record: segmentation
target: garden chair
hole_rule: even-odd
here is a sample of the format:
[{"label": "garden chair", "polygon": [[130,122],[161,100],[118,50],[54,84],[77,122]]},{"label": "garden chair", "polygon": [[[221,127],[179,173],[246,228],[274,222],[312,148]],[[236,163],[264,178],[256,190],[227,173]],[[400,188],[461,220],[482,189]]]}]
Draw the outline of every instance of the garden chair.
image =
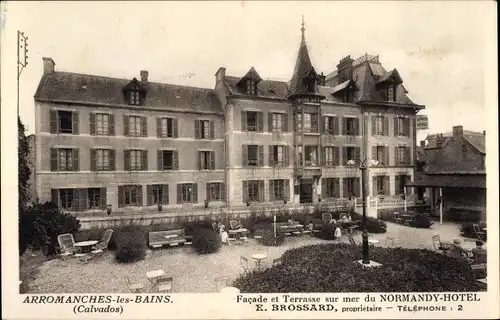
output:
[{"label": "garden chair", "polygon": [[322,219],[324,223],[328,224],[333,218],[331,214],[329,213],[323,213],[322,215]]},{"label": "garden chair", "polygon": [[439,235],[433,235],[432,238],[434,248],[436,251],[440,251],[443,253],[447,253],[445,252],[451,249],[452,244],[448,243],[442,243]]},{"label": "garden chair", "polygon": [[74,255],[77,251],[77,249],[74,245],[75,243],[74,238],[72,234],[66,233],[68,234],[62,234],[58,236],[58,243],[59,247],[58,252],[59,256],[64,260],[66,257]]},{"label": "garden chair", "polygon": [[397,223],[402,223],[403,219],[400,216],[399,212],[394,212],[393,215],[393,220]]},{"label": "garden chair", "polygon": [[126,276],[125,279],[128,289],[133,293],[141,293],[142,290],[144,286],[140,283],[132,283],[129,278],[129,277]]},{"label": "garden chair", "polygon": [[222,288],[230,286],[230,281],[229,276],[221,276],[219,277],[215,277],[215,279],[216,291],[219,292]]},{"label": "garden chair", "polygon": [[278,265],[282,263],[282,258],[280,257],[281,258],[277,258],[273,260],[273,266],[274,266]]},{"label": "garden chair", "polygon": [[346,235],[348,236],[349,241],[352,246],[358,246],[358,245],[351,234]]},{"label": "garden chair", "polygon": [[165,292],[172,293],[173,283],[173,277],[168,277],[162,276],[157,279],[156,286],[158,292]]},{"label": "garden chair", "polygon": [[388,237],[386,237],[385,246],[390,248],[394,247],[395,239],[395,237],[386,236]]},{"label": "garden chair", "polygon": [[482,241],[485,241],[486,237],[486,233],[480,230],[479,224],[473,224],[473,229],[478,239]]},{"label": "garden chair", "polygon": [[104,233],[103,238],[91,249],[94,249],[90,252],[93,254],[101,254],[106,251],[107,251],[109,243],[111,239],[113,232],[113,230],[111,229],[107,229]]},{"label": "garden chair", "polygon": [[243,268],[245,273],[249,273],[249,267],[248,258],[241,256],[240,257],[240,263]]}]

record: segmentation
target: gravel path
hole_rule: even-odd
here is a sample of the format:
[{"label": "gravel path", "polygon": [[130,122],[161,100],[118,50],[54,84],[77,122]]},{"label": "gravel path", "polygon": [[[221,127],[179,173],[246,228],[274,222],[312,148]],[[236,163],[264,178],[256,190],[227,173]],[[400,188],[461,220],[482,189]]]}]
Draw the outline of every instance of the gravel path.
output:
[{"label": "gravel path", "polygon": [[[167,248],[153,251],[149,250],[145,260],[130,264],[119,264],[114,259],[114,252],[109,252],[86,264],[75,259],[70,259],[63,261],[57,259],[48,261],[41,266],[37,278],[31,283],[29,293],[129,293],[125,282],[126,275],[133,282],[143,283],[146,289],[150,285],[145,276],[146,272],[159,269],[164,269],[167,276],[172,276],[174,280],[173,288],[174,292],[204,293],[216,291],[215,282],[215,277],[222,276],[229,276],[232,281],[243,272],[240,262],[240,256],[248,257],[250,269],[256,268],[251,255],[255,253],[266,253],[268,258],[262,262],[262,267],[271,266],[273,260],[281,256],[286,250],[303,246],[330,242],[304,235],[297,237],[287,237],[284,244],[278,247],[266,247],[252,239],[245,245],[224,245],[218,253],[205,255],[197,255],[190,246]],[[395,246],[409,248],[422,248],[433,249],[432,242],[432,235],[439,233],[442,241],[450,241],[456,238],[461,238],[464,246],[470,249],[474,246],[474,242],[466,241],[459,235],[458,225],[453,223],[435,224],[429,229],[417,229],[394,224],[388,222],[388,231],[384,234],[374,234],[371,238],[379,240],[379,246],[385,246],[385,240],[387,236],[396,237]],[[355,239],[359,244],[362,238],[358,234]],[[342,242],[348,242],[347,237],[343,236]]]}]

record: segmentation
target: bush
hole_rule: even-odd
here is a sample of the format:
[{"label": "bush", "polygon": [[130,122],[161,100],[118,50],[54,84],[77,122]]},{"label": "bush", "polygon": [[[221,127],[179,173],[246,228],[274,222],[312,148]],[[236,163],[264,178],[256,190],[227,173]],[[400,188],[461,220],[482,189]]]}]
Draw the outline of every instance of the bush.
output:
[{"label": "bush", "polygon": [[370,258],[382,264],[380,268],[365,268],[354,261],[361,259],[361,249],[345,244],[323,244],[303,247],[286,251],[282,257],[282,263],[260,272],[247,275],[241,275],[233,284],[244,293],[337,292],[454,292],[480,291],[479,287],[475,282],[471,269],[466,262],[461,259],[450,257],[427,250],[421,249],[388,248],[378,247],[370,248]]},{"label": "bush", "polygon": [[332,223],[328,223],[326,224],[322,224],[319,230],[321,231],[313,234],[315,236],[322,239],[327,240],[334,240],[334,234],[336,226],[336,225]]},{"label": "bush", "polygon": [[52,202],[46,202],[43,204],[37,203],[32,206],[20,209],[19,231],[20,241],[24,249],[29,246],[36,250],[42,249],[48,255],[55,253],[55,249],[58,245],[57,237],[61,234],[68,233],[74,234],[80,227],[80,223],[75,217],[70,214],[61,212],[57,205]]},{"label": "bush", "polygon": [[[386,222],[372,217],[367,217],[366,220],[366,228],[368,233],[385,233],[387,229],[387,225]],[[361,223],[362,219],[362,216],[357,213],[351,213],[352,220],[360,221]]]},{"label": "bush", "polygon": [[430,227],[433,223],[428,217],[427,215],[423,214],[416,214],[412,220],[410,224],[411,227],[420,228],[430,228]]},{"label": "bush", "polygon": [[221,240],[219,234],[212,229],[204,228],[200,228],[196,230],[195,229],[192,241],[192,245],[195,251],[200,254],[207,254],[216,252],[220,249],[221,245]]},{"label": "bush", "polygon": [[145,239],[143,231],[138,228],[134,230],[132,226],[130,229],[125,231],[120,232],[116,237],[117,248],[116,255],[116,260],[123,263],[129,263],[142,260],[145,258],[147,245]]},{"label": "bush", "polygon": [[275,230],[270,228],[266,228],[263,230],[262,239],[262,244],[266,246],[278,246],[284,243],[285,237],[285,233],[278,229],[276,231],[276,235],[275,237],[274,231]]}]

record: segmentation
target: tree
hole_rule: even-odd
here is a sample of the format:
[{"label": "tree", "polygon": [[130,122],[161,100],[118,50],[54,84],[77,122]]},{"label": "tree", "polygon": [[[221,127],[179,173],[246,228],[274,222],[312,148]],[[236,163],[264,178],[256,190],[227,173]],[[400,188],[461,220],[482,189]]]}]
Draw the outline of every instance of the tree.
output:
[{"label": "tree", "polygon": [[30,227],[29,218],[26,211],[29,198],[29,180],[31,173],[28,163],[29,147],[28,140],[25,134],[25,127],[18,116],[18,198],[19,220],[19,246],[20,254],[24,253],[29,243],[29,235],[31,232]]}]

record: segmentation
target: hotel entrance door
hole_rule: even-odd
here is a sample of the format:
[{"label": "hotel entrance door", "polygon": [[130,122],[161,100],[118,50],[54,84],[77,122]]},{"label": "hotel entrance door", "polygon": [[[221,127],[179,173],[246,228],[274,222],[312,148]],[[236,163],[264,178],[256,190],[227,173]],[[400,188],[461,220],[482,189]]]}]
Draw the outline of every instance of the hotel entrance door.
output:
[{"label": "hotel entrance door", "polygon": [[300,182],[300,194],[299,192],[300,198],[300,203],[312,203],[313,201],[313,180],[311,179],[302,179]]}]

